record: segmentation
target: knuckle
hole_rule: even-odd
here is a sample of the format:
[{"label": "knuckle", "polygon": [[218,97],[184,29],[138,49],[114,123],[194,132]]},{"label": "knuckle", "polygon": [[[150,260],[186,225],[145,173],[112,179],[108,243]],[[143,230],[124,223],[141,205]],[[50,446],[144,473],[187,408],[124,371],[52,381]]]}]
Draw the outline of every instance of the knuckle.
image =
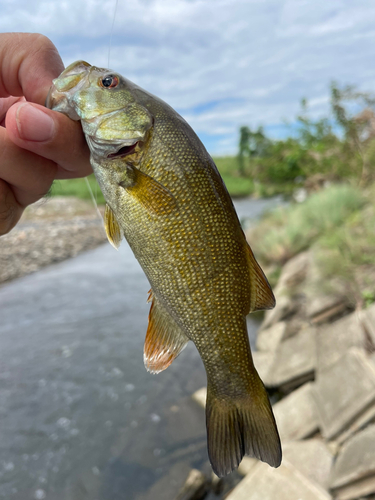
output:
[{"label": "knuckle", "polygon": [[15,226],[19,219],[23,211],[14,198],[14,197],[10,192],[10,188],[5,187],[3,182],[0,186],[0,236],[7,234]]}]

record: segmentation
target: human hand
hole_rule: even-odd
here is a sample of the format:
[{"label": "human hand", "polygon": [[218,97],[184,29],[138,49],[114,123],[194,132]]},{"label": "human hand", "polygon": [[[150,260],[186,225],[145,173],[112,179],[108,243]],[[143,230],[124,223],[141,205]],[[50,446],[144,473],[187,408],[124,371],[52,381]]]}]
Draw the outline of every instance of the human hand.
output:
[{"label": "human hand", "polygon": [[53,79],[63,71],[64,67],[58,52],[50,40],[42,35],[22,33],[0,33],[0,235],[7,233],[16,225],[25,207],[43,197],[48,191],[54,179],[63,179],[86,176],[92,172],[89,160],[89,151],[79,123],[71,120],[62,114],[48,109],[43,106]]}]

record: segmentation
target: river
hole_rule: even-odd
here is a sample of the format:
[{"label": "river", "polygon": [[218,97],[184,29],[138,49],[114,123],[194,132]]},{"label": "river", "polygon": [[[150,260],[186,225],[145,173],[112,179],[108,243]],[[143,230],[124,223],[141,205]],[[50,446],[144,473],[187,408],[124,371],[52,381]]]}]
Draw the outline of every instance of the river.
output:
[{"label": "river", "polygon": [[[192,467],[197,467],[209,473],[204,412],[190,397],[193,392],[205,385],[206,377],[200,357],[191,343],[167,370],[155,376],[148,374],[143,365],[142,353],[149,306],[146,301],[149,284],[125,241],[117,253],[107,244],[69,260],[16,280],[0,288],[1,323],[0,328],[0,497],[9,500],[168,500],[173,498]],[[235,201],[240,220],[253,220],[266,209],[279,204],[280,200],[246,200]],[[249,336],[253,344],[257,326],[255,320],[248,318]]]}]

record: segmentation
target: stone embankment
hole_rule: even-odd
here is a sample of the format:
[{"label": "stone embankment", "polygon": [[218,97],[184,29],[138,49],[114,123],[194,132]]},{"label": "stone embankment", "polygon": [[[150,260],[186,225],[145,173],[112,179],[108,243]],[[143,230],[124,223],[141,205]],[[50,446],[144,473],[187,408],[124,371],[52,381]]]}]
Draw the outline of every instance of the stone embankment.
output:
[{"label": "stone embankment", "polygon": [[[283,463],[277,470],[247,456],[238,469],[245,477],[228,496],[226,500],[334,500],[375,499],[375,304],[364,311],[355,311],[345,298],[345,291],[333,284],[334,292],[324,292],[324,288],[315,286],[319,281],[311,252],[305,252],[297,256],[285,265],[275,291],[277,305],[275,309],[267,312],[258,334],[254,362],[266,386],[278,401],[273,406],[283,446]],[[204,406],[205,400],[205,388],[195,394],[194,398]]]},{"label": "stone embankment", "polygon": [[72,257],[83,251],[91,249],[106,241],[106,237],[102,222],[92,203],[72,197],[54,197],[49,199],[44,199],[28,207],[17,226],[8,234],[0,237],[0,283],[34,272],[43,267]]}]

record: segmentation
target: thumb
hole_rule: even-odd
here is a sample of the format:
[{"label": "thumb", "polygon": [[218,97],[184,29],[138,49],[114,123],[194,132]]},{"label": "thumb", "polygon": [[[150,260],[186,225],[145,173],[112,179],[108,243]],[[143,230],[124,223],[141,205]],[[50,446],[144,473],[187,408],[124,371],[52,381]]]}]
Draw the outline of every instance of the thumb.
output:
[{"label": "thumb", "polygon": [[62,114],[48,109],[40,105],[27,102],[21,102],[15,104],[8,110],[5,123],[9,139],[20,147],[55,162],[57,166],[57,173],[56,178],[64,178],[81,177],[91,174],[92,170],[89,161],[89,151],[80,123],[74,121]]}]

